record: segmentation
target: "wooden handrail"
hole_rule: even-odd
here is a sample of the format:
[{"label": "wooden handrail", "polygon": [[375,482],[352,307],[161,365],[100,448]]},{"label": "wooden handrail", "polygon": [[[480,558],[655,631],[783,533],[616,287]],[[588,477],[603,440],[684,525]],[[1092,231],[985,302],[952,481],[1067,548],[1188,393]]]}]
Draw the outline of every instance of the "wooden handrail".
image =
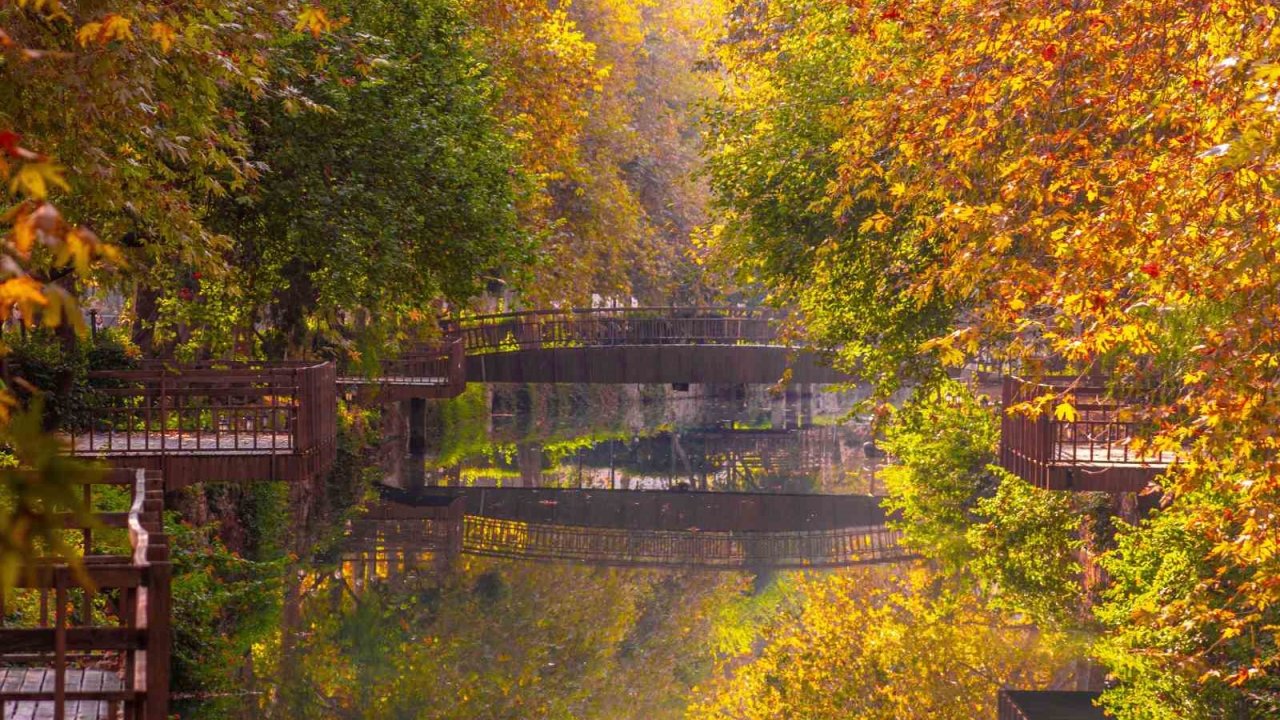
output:
[{"label": "wooden handrail", "polygon": [[[0,693],[0,702],[15,703],[52,702],[54,718],[66,716],[68,702],[104,702],[113,715],[122,703],[126,717],[148,720],[167,718],[170,644],[170,571],[167,541],[162,529],[163,491],[158,475],[135,469],[114,469],[99,477],[84,479],[86,510],[92,510],[91,485],[131,486],[132,496],[128,513],[110,513],[108,523],[92,523],[62,512],[65,528],[82,530],[85,556],[73,565],[64,558],[48,558],[31,564],[20,576],[19,587],[40,593],[40,627],[0,628],[0,653],[28,663],[33,659],[53,662],[50,667],[6,667],[5,672],[44,674],[54,682],[32,692],[13,690]],[[71,656],[84,654],[119,659],[124,680],[117,685],[98,690],[82,690],[69,682]],[[92,556],[92,526],[125,526],[129,532],[129,555]],[[118,625],[95,624],[92,598],[97,592],[118,590],[116,609]],[[78,626],[71,626],[70,604],[83,601]],[[98,668],[74,673],[107,672],[107,677],[120,677]],[[51,589],[53,626],[48,626]],[[78,590],[82,598],[78,601],[69,593]]]},{"label": "wooden handrail", "polygon": [[478,315],[464,315],[445,319],[441,324],[446,328],[501,322],[505,320],[531,317],[588,315],[593,314],[668,316],[678,313],[675,317],[697,317],[688,313],[720,313],[724,316],[738,315],[755,318],[782,319],[786,315],[770,308],[742,308],[730,306],[641,306],[639,307],[621,307],[542,309]]}]

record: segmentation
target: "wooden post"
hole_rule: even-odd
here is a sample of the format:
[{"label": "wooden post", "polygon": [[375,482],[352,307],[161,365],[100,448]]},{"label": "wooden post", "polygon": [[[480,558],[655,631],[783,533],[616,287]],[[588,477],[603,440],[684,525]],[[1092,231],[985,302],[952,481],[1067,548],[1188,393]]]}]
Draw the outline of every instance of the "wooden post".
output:
[{"label": "wooden post", "polygon": [[147,683],[144,715],[147,720],[164,720],[168,719],[171,640],[171,565],[168,558],[167,547],[154,548],[156,557],[164,560],[153,560],[148,571],[147,604],[146,661]]}]

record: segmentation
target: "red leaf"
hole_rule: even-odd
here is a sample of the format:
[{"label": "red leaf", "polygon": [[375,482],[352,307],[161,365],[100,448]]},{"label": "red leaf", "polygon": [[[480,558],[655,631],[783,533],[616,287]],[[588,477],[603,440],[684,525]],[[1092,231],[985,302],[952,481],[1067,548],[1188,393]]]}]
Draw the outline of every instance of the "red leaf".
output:
[{"label": "red leaf", "polygon": [[1158,278],[1161,272],[1160,265],[1156,262],[1150,261],[1140,266],[1140,270],[1152,278]]},{"label": "red leaf", "polygon": [[14,156],[18,155],[19,143],[21,140],[21,135],[10,130],[0,130],[0,150],[3,150],[6,155]]},{"label": "red leaf", "polygon": [[1041,56],[1046,62],[1051,62],[1057,57],[1057,49],[1055,44],[1049,44],[1044,47],[1041,52]]}]

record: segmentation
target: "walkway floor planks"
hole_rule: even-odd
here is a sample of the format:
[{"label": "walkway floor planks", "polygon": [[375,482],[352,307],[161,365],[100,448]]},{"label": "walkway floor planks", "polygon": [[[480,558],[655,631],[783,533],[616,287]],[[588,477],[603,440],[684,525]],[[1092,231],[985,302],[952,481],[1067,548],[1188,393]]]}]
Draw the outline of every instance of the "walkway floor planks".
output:
[{"label": "walkway floor planks", "polygon": [[246,432],[226,431],[216,432],[209,430],[198,434],[194,431],[173,432],[101,432],[75,438],[75,454],[85,456],[109,456],[121,454],[142,455],[164,452],[191,454],[250,454],[268,452],[291,452],[293,448],[293,435],[287,432]]},{"label": "walkway floor planks", "polygon": [[[48,668],[29,668],[12,667],[0,669],[0,693],[50,693],[54,692],[55,672]],[[124,686],[119,676],[113,671],[67,669],[66,674],[66,692],[122,691]],[[54,703],[49,701],[4,700],[0,717],[4,720],[52,720],[54,716]],[[109,720],[107,701],[67,701],[65,720]]]}]

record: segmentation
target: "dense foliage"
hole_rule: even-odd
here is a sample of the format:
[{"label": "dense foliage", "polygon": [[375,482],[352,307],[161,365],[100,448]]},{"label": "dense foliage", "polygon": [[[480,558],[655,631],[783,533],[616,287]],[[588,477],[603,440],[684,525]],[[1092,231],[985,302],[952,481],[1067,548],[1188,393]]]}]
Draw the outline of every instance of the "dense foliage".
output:
[{"label": "dense foliage", "polygon": [[[679,718],[700,679],[710,670],[714,626],[722,620],[714,610],[743,592],[741,577],[696,573],[685,576],[642,570],[604,570],[568,565],[467,559],[447,575],[424,569],[404,572],[382,562],[377,576],[364,582],[352,579],[356,561],[346,561],[339,572],[307,576],[290,598],[304,647],[287,642],[258,648],[260,668],[278,673],[279,685],[261,699],[262,716],[286,718],[523,717],[572,718]],[[571,602],[564,591],[574,587]]]},{"label": "dense foliage", "polygon": [[708,685],[706,697],[689,715],[700,720],[739,718],[757,720],[805,717],[820,720],[854,717],[884,720],[995,717],[996,692],[1001,686],[1036,687],[1049,685],[1058,674],[1065,674],[1070,655],[1031,625],[988,611],[973,593],[937,585],[938,577],[924,569],[871,568],[851,569],[800,578],[794,603],[767,625],[763,633],[763,649],[747,663],[735,658]]},{"label": "dense foliage", "polygon": [[[1274,712],[1278,597],[1276,415],[1277,222],[1275,159],[1278,19],[1275,7],[1251,2],[1112,0],[1085,3],[910,0],[852,2],[754,1],[734,3],[719,55],[726,74],[709,154],[726,221],[714,249],[782,300],[800,303],[813,336],[836,347],[844,362],[891,388],[905,378],[936,378],[938,364],[958,365],[980,353],[1015,362],[1034,375],[1048,358],[1073,373],[1106,372],[1127,389],[1152,433],[1134,444],[1181,454],[1182,460],[1161,482],[1169,507],[1155,521],[1124,529],[1114,558],[1120,579],[1100,610],[1115,638],[1105,655],[1120,685],[1106,697],[1110,708],[1125,717],[1217,716],[1226,705],[1245,717]],[[1048,400],[1062,419],[1075,418],[1070,392]],[[1161,564],[1161,554],[1193,561],[1183,572]]]}]

